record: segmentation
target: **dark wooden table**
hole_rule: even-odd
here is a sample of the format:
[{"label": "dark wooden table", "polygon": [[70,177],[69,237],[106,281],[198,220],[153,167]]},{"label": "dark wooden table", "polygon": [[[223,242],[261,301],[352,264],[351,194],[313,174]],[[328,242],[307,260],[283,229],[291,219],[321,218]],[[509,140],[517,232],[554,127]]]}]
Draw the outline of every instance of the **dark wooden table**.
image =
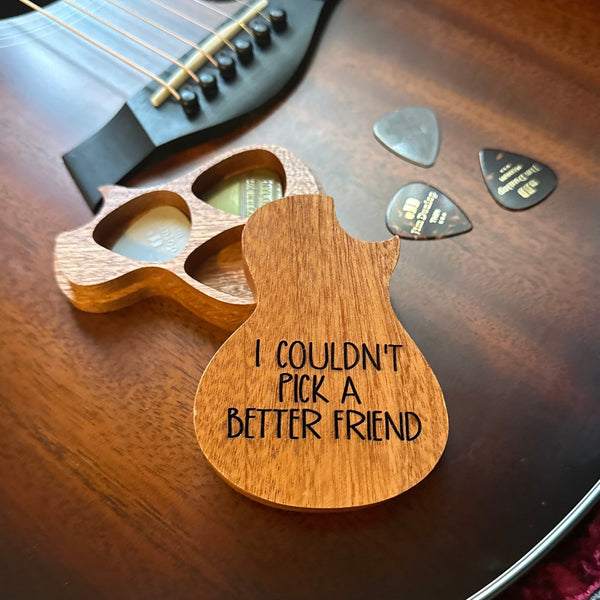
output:
[{"label": "dark wooden table", "polygon": [[[0,597],[13,599],[358,598],[465,599],[499,576],[559,524],[600,478],[600,268],[600,12],[594,0],[432,2],[342,0],[331,16],[313,59],[299,85],[274,108],[224,137],[173,156],[127,183],[142,185],[168,179],[223,151],[247,144],[275,143],[287,147],[308,163],[335,201],[340,222],[352,235],[369,240],[385,239],[384,211],[395,190],[411,180],[423,180],[442,189],[462,206],[475,226],[467,235],[433,242],[405,242],[390,288],[395,311],[438,375],[449,409],[451,434],[446,453],[433,473],[413,490],[379,506],[344,514],[296,514],[265,507],[234,492],[210,469],[196,442],[191,418],[195,387],[211,356],[227,336],[167,300],[153,299],[107,315],[75,311],[59,292],[53,276],[53,237],[84,223],[92,217],[59,157],[98,128],[143,81],[81,44],[76,52],[50,46],[48,36],[0,48],[1,196],[0,241],[3,283],[0,293]],[[558,188],[544,203],[518,214],[498,207],[486,191],[479,170],[477,152],[486,146],[524,153],[552,166],[559,176]],[[437,163],[426,171],[387,153],[372,136],[373,122],[395,108],[424,105],[438,113],[443,141]]]}]

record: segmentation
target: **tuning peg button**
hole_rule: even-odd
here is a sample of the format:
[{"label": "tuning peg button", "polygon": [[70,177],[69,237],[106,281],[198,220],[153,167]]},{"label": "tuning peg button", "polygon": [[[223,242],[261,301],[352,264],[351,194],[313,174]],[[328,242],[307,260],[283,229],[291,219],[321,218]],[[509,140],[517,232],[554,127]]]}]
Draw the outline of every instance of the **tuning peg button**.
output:
[{"label": "tuning peg button", "polygon": [[284,31],[287,27],[287,15],[286,11],[280,8],[274,8],[269,11],[269,17],[272,25],[275,31],[280,32]]},{"label": "tuning peg button", "polygon": [[217,95],[218,91],[218,84],[217,79],[212,73],[206,72],[199,74],[200,86],[205,97],[210,99]]},{"label": "tuning peg button", "polygon": [[197,115],[200,111],[200,106],[197,94],[195,92],[186,89],[181,91],[180,96],[181,100],[180,101],[185,114],[189,117],[193,117]]},{"label": "tuning peg button", "polygon": [[265,47],[270,45],[271,41],[271,31],[269,25],[263,21],[254,21],[250,24],[250,28],[255,38],[257,44],[261,47]]},{"label": "tuning peg button", "polygon": [[254,54],[253,46],[249,39],[241,39],[236,41],[235,41],[234,45],[238,58],[242,64],[246,64],[252,61]]},{"label": "tuning peg button", "polygon": [[217,58],[218,67],[222,77],[225,81],[229,81],[236,77],[236,67],[234,59],[228,55],[222,55]]}]

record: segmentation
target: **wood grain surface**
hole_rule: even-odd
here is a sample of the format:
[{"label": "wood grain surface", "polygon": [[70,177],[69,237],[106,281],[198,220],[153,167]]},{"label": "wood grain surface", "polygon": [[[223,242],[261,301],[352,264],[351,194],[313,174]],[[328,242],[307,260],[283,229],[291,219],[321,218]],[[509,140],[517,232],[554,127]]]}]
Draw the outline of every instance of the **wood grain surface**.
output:
[{"label": "wood grain surface", "polygon": [[[319,185],[305,164],[285,149],[273,146],[252,146],[228,152],[176,179],[157,186],[137,189],[120,186],[106,186],[103,190],[103,206],[94,219],[78,229],[57,235],[55,247],[55,274],[61,290],[77,308],[91,312],[105,312],[122,308],[142,299],[155,295],[171,297],[206,321],[230,332],[250,316],[255,306],[255,301],[246,280],[241,252],[241,235],[247,217],[231,214],[200,200],[213,186],[229,177],[255,169],[269,169],[279,177],[285,195],[319,193]],[[152,209],[166,206],[176,208],[190,220],[189,236],[182,250],[167,260],[143,261],[111,251],[114,243],[135,221]]]},{"label": "wood grain surface", "polygon": [[[453,197],[473,222],[473,231],[453,239],[404,243],[390,287],[396,314],[435,372],[445,397],[451,426],[448,447],[434,471],[412,490],[378,506],[339,515],[308,515],[278,510],[255,503],[227,486],[207,463],[196,441],[192,417],[195,388],[209,360],[227,337],[169,299],[150,299],[107,315],[76,311],[59,291],[53,276],[53,245],[56,234],[87,224],[91,215],[59,157],[97,129],[144,81],[76,41],[55,47],[46,28],[32,42],[3,37],[0,64],[0,157],[2,286],[0,293],[0,596],[17,599],[308,598],[467,598],[502,573],[554,527],[600,477],[599,391],[600,223],[600,17],[595,0],[532,2],[496,1],[341,0],[330,18],[310,65],[296,88],[272,110],[223,137],[175,155],[126,182],[133,187],[159,185],[226,151],[250,144],[275,144],[288,148],[309,165],[335,203],[339,222],[349,234],[367,241],[386,240],[385,207],[397,189],[409,181],[423,180]],[[501,209],[488,194],[480,175],[477,152],[487,146],[532,156],[557,171],[558,188],[544,203],[519,214]],[[399,106],[425,105],[437,112],[443,138],[436,165],[425,171],[386,152],[371,134],[373,122]]]},{"label": "wood grain surface", "polygon": [[394,314],[389,299],[388,283],[400,253],[398,237],[381,242],[365,242],[347,235],[336,222],[333,198],[321,195],[290,196],[261,207],[249,220],[242,235],[243,254],[258,305],[251,317],[228,339],[208,365],[199,384],[194,407],[196,436],[206,457],[224,479],[243,494],[274,506],[296,510],[333,510],[356,508],[386,500],[410,489],[431,472],[441,455],[448,439],[448,417],[441,390],[433,372]]}]

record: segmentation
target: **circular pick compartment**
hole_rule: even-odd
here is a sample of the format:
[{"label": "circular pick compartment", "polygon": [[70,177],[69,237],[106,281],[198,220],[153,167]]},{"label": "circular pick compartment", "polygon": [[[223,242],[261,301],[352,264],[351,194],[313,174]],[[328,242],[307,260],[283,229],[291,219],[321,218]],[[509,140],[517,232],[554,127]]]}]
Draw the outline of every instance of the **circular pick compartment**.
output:
[{"label": "circular pick compartment", "polygon": [[209,287],[242,299],[253,300],[253,295],[247,282],[241,246],[241,237],[243,225],[223,232],[214,237],[194,250],[185,261],[184,268],[187,274],[194,279]]},{"label": "circular pick compartment", "polygon": [[232,156],[215,165],[199,175],[192,185],[192,191],[196,197],[210,205],[231,214],[242,217],[248,217],[261,206],[269,202],[283,197],[286,185],[286,173],[281,161],[271,152],[264,150],[249,150]]},{"label": "circular pick compartment", "polygon": [[[246,277],[240,243],[241,231],[248,217],[231,212],[251,212],[259,206],[279,196],[317,193],[321,188],[308,168],[288,150],[274,146],[254,146],[223,155],[178,178],[151,189],[138,189],[107,185],[102,190],[104,205],[95,219],[83,227],[58,235],[55,248],[55,271],[59,287],[77,308],[92,312],[114,310],[153,295],[165,295],[173,298],[207,321],[231,331],[250,315],[254,308],[254,299]],[[245,197],[226,212],[217,199],[225,189],[230,196],[243,185]]]},{"label": "circular pick compartment", "polygon": [[190,212],[186,202],[178,194],[168,191],[153,191],[134,198],[107,215],[96,227],[93,232],[93,238],[100,245],[125,257],[146,262],[165,262],[178,256],[186,246],[190,235],[191,227]]},{"label": "circular pick compartment", "polygon": [[[246,218],[266,203],[279,199],[285,195],[287,181],[285,168],[276,155],[269,151],[260,149],[251,149],[234,155],[216,164],[200,174],[192,184],[192,191],[195,196],[212,207],[233,215]],[[185,261],[184,268],[189,276],[205,285],[233,296],[251,301],[253,296],[246,279],[241,244],[242,225],[223,232],[215,236],[194,250]]]}]

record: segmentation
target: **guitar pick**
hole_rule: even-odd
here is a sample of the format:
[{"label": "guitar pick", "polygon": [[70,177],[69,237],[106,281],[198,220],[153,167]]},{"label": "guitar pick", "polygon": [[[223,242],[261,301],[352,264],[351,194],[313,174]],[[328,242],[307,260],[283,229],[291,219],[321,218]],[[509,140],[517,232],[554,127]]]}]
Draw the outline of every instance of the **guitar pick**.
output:
[{"label": "guitar pick", "polygon": [[437,239],[453,236],[468,232],[473,228],[471,222],[458,206],[444,194],[435,188],[424,183],[418,182],[413,182],[402,187],[394,196],[388,207],[386,214],[386,224],[390,232],[402,238],[418,240]]},{"label": "guitar pick", "polygon": [[481,169],[487,187],[494,199],[502,206],[511,210],[522,210],[534,206],[549,196],[557,186],[557,176],[550,167],[525,156],[494,149],[483,149],[479,154]]},{"label": "guitar pick", "polygon": [[402,158],[420,166],[429,167],[435,162],[439,150],[440,136],[437,118],[431,110],[423,107],[409,107],[394,111],[381,119],[374,125],[374,133],[377,139],[392,152]]}]

